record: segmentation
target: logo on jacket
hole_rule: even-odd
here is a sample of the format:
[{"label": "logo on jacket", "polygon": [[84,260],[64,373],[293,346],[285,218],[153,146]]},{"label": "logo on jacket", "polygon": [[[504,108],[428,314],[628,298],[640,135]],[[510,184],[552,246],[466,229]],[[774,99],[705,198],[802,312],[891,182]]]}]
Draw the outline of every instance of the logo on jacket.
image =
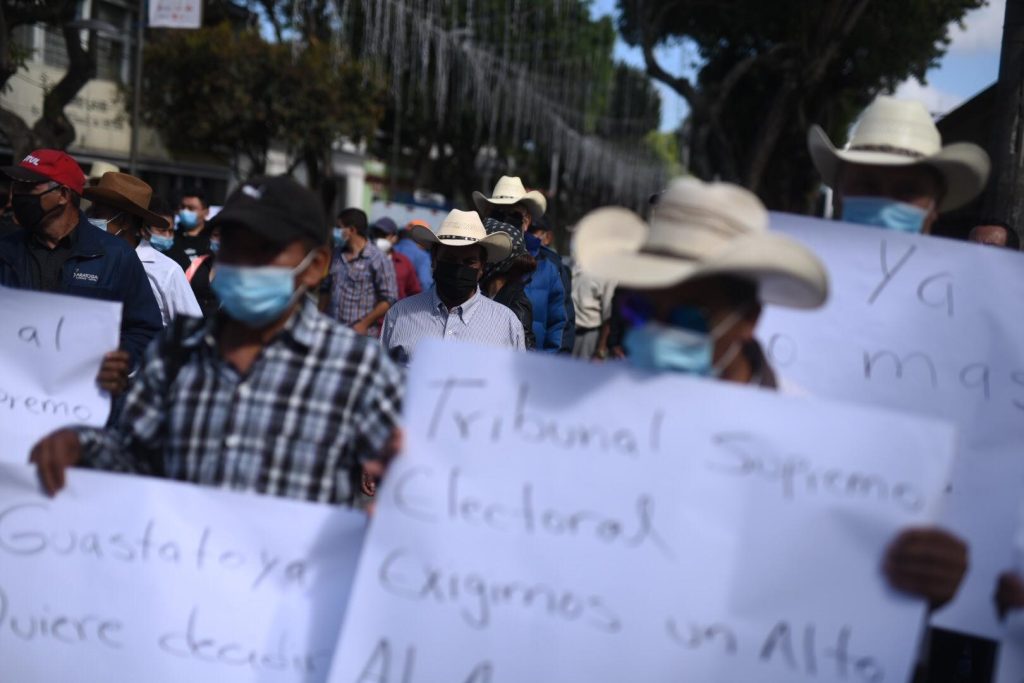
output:
[{"label": "logo on jacket", "polygon": [[86,281],[92,283],[97,283],[99,278],[97,274],[83,272],[76,270],[72,275],[73,280],[77,280]]}]

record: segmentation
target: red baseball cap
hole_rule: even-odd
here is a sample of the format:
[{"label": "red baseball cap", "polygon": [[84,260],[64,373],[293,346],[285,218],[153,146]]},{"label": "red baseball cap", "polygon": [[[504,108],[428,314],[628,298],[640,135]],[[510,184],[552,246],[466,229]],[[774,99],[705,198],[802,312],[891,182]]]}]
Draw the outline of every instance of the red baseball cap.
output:
[{"label": "red baseball cap", "polygon": [[85,175],[78,163],[69,155],[62,151],[50,149],[39,149],[31,152],[16,166],[0,167],[0,172],[16,181],[23,182],[42,182],[53,181],[67,187],[80,195],[84,192]]}]

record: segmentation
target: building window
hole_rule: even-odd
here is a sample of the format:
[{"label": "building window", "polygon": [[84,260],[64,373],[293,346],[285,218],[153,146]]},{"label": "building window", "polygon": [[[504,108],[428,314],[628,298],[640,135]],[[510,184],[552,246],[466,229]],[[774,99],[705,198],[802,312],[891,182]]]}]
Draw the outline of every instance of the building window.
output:
[{"label": "building window", "polygon": [[55,68],[66,69],[69,65],[69,59],[62,30],[49,26],[44,26],[43,64]]},{"label": "building window", "polygon": [[94,18],[108,23],[117,28],[118,34],[113,36],[106,33],[98,36],[97,45],[97,75],[99,79],[121,82],[128,77],[128,55],[131,38],[131,31],[134,14],[124,7],[113,3],[96,0],[92,10]]}]

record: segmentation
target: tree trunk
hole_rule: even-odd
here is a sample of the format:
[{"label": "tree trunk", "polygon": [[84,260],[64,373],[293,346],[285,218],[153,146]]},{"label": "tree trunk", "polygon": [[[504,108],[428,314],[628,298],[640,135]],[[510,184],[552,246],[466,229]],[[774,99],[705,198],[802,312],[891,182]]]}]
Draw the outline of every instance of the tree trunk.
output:
[{"label": "tree trunk", "polygon": [[985,204],[986,213],[1009,223],[1024,238],[1024,138],[1024,0],[1007,0],[999,75],[996,96],[996,113],[990,147],[993,162],[991,188]]}]

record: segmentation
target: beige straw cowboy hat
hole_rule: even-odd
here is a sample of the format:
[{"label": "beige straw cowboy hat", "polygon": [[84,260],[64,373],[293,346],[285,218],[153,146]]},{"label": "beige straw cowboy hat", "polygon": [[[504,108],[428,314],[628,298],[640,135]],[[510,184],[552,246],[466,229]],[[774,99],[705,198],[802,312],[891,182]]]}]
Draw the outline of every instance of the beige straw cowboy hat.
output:
[{"label": "beige straw cowboy hat", "polygon": [[148,210],[152,195],[152,188],[142,180],[127,174],[116,172],[106,172],[95,186],[84,188],[83,197],[94,203],[107,205],[143,219],[145,224],[167,229],[171,226],[166,219]]},{"label": "beige straw cowboy hat", "polygon": [[943,147],[940,134],[926,108],[919,102],[902,100],[879,95],[863,113],[845,147],[840,150],[834,146],[821,127],[814,125],[808,132],[808,147],[815,166],[828,186],[836,188],[844,164],[856,164],[886,166],[925,166],[934,169],[943,179],[945,192],[938,206],[940,212],[962,207],[979,195],[984,188],[990,172],[990,159],[983,149],[971,143],[957,143]]},{"label": "beige straw cowboy hat", "polygon": [[599,278],[615,281],[621,286],[634,289],[661,289],[699,278],[715,276],[732,276],[757,282],[761,302],[797,308],[814,308],[824,303],[828,294],[828,278],[823,265],[812,252],[792,239],[768,231],[768,213],[758,198],[747,190],[727,183],[706,183],[690,178],[674,180],[658,201],[650,226],[632,211],[616,207],[606,207],[589,213],[578,223],[574,247],[580,267]]},{"label": "beige straw cowboy hat", "polygon": [[537,191],[527,191],[519,177],[502,176],[495,185],[491,197],[486,197],[480,192],[473,192],[473,201],[479,212],[484,213],[487,207],[506,207],[516,205],[521,205],[528,210],[533,218],[538,218],[546,212],[547,205],[545,196]]},{"label": "beige straw cowboy hat", "polygon": [[476,244],[486,249],[488,263],[498,262],[507,257],[511,250],[511,242],[507,234],[501,233],[488,235],[478,213],[471,211],[452,210],[435,231],[421,225],[415,225],[410,228],[409,235],[419,244],[429,247],[433,245],[445,245],[459,247]]}]

